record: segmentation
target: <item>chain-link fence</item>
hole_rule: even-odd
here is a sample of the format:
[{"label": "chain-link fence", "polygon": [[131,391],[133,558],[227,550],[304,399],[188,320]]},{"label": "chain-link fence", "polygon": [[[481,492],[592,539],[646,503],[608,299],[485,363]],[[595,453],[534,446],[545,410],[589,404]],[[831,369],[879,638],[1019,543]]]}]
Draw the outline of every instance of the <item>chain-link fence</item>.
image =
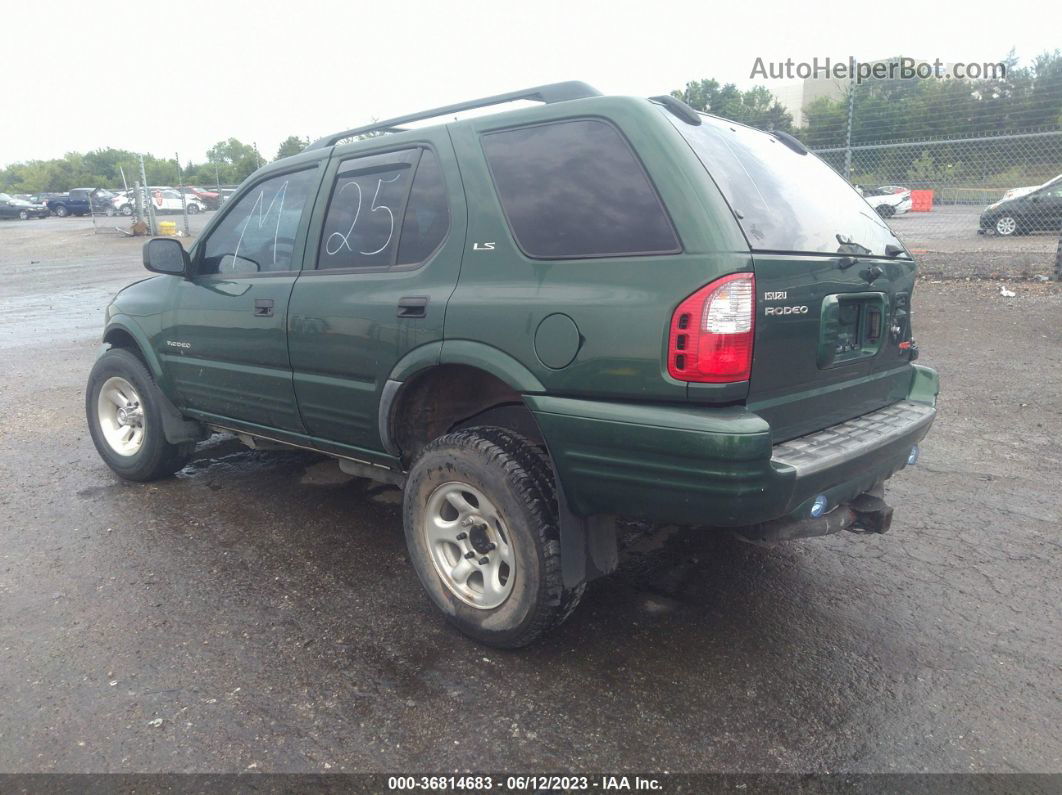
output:
[{"label": "chain-link fence", "polygon": [[146,175],[142,157],[133,173],[140,177],[131,184],[112,190],[101,188],[92,191],[92,214],[95,231],[101,233],[195,236],[212,213],[217,210],[235,189],[234,185],[213,185],[208,187],[186,184],[178,159],[176,185],[158,185],[146,184]]},{"label": "chain-link fence", "polygon": [[891,142],[819,149],[814,151],[859,188],[869,202],[930,271],[939,266],[944,270],[965,268],[969,276],[999,274],[1018,276],[1044,275],[1052,273],[1062,222],[1062,129],[992,136]]}]

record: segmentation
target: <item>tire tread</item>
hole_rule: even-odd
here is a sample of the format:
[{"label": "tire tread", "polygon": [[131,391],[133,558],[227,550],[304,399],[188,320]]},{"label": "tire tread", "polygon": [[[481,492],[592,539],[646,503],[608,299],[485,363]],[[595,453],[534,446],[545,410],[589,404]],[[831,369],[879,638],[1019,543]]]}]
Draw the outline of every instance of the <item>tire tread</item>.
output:
[{"label": "tire tread", "polygon": [[[568,618],[578,604],[585,589],[585,583],[574,589],[565,589],[562,577],[560,540],[552,470],[543,452],[523,436],[505,428],[494,426],[478,426],[451,432],[429,443],[421,453],[421,457],[436,451],[455,448],[467,450],[483,458],[490,465],[500,469],[518,501],[524,505],[532,518],[529,529],[537,535],[537,541],[542,551],[543,564],[541,589],[544,593],[537,603],[534,614],[518,635],[508,637],[503,641],[487,640],[493,645],[511,649],[526,646]],[[407,513],[407,522],[413,519]]]}]

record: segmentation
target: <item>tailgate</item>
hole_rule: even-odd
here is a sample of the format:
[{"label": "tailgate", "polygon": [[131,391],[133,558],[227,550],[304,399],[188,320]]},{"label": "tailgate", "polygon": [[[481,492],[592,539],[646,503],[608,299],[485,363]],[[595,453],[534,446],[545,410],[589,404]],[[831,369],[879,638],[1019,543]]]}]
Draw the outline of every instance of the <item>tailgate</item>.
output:
[{"label": "tailgate", "polygon": [[828,427],[903,399],[908,393],[912,376],[910,361],[910,303],[916,265],[908,259],[843,258],[759,253],[754,256],[757,294],[755,338],[748,407],[770,423],[775,443]]},{"label": "tailgate", "polygon": [[661,110],[685,139],[728,204],[752,251],[756,290],[753,352],[747,406],[770,423],[775,444],[826,428],[904,399],[911,382],[910,305],[915,273],[915,264],[887,225],[845,179],[789,135],[765,132],[714,116],[698,116],[696,123],[683,121]]}]

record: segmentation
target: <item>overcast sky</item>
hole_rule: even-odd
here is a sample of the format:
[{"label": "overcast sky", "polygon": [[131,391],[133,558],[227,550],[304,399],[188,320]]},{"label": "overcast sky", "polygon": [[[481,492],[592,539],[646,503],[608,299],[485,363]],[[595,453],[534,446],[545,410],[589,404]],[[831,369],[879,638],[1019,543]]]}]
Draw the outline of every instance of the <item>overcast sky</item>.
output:
[{"label": "overcast sky", "polygon": [[1059,16],[1044,2],[977,0],[949,4],[938,2],[803,2],[763,0],[729,3],[612,0],[608,2],[403,1],[273,2],[101,2],[97,0],[4,2],[0,20],[4,110],[0,127],[0,164],[110,146],[200,162],[211,145],[228,136],[255,143],[270,158],[286,135],[316,136],[406,112],[559,80],[582,79],[604,92],[648,96],[681,87],[687,80],[710,77],[747,87],[755,58],[810,60],[813,56],[871,60],[899,53],[947,62],[996,61],[1015,46],[1022,61],[1059,44]]}]

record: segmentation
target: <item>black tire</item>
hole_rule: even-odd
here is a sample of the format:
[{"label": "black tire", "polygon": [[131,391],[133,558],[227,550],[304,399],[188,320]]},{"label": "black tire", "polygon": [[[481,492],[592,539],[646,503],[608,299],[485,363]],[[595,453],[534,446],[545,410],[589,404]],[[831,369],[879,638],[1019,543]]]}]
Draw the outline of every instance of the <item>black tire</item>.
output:
[{"label": "black tire", "polygon": [[63,205],[58,205],[54,210],[55,214],[59,217],[66,217],[69,213],[68,209]]},{"label": "black tire", "polygon": [[[497,648],[516,648],[527,645],[565,620],[576,607],[586,586],[568,589],[563,586],[556,502],[551,468],[540,450],[514,432],[494,427],[478,427],[455,431],[428,444],[411,469],[403,497],[404,528],[410,558],[429,597],[459,631],[480,642]],[[422,529],[430,496],[442,485],[458,481],[476,488],[496,506],[508,533],[515,562],[511,591],[502,603],[492,608],[476,607],[459,598],[444,581],[437,570]]]},{"label": "black tire", "polygon": [[193,203],[188,205],[187,204],[187,209],[188,213],[192,215],[200,213],[200,208],[197,204]]},{"label": "black tire", "polygon": [[875,208],[880,217],[885,218],[889,218],[895,215],[895,209],[892,205],[882,204]]},{"label": "black tire", "polygon": [[123,216],[130,216],[134,213],[131,205],[127,204],[121,207],[120,212]]},{"label": "black tire", "polygon": [[19,212],[19,218],[22,220],[29,220],[30,216],[29,212],[25,210],[23,210]]},{"label": "black tire", "polygon": [[[157,388],[147,368],[135,354],[123,348],[112,348],[97,360],[90,373],[85,396],[86,415],[93,442],[100,456],[116,474],[127,480],[145,482],[167,477],[183,467],[194,450],[194,441],[177,445],[168,442],[164,435],[160,408],[157,396]],[[137,391],[143,411],[143,440],[138,451],[131,455],[123,455],[117,452],[106,439],[100,423],[98,404],[101,388],[112,377],[123,378]]]}]

